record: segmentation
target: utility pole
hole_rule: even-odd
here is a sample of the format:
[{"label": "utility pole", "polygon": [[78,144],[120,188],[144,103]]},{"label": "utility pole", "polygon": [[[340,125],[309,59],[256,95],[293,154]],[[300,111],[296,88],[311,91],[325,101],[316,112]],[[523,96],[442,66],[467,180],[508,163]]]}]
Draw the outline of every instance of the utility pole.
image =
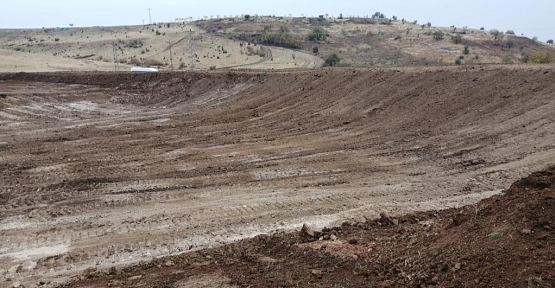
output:
[{"label": "utility pole", "polygon": [[194,30],[193,32],[192,29],[188,32],[189,34],[189,42],[190,60],[190,67],[191,71],[194,71],[195,69],[195,60],[194,41]]},{"label": "utility pole", "polygon": [[149,25],[153,24],[152,23],[151,10],[151,9],[152,8],[148,8],[149,14],[149,22],[150,20]]},{"label": "utility pole", "polygon": [[117,50],[117,45],[114,41],[112,44],[113,50],[114,64],[116,73],[118,70],[119,72],[119,62]]},{"label": "utility pole", "polygon": [[145,20],[142,20],[143,24],[144,27],[145,24]]},{"label": "utility pole", "polygon": [[171,62],[170,67],[171,71],[173,71],[173,60],[172,47],[171,40],[168,41],[169,46],[170,58],[170,64]]}]

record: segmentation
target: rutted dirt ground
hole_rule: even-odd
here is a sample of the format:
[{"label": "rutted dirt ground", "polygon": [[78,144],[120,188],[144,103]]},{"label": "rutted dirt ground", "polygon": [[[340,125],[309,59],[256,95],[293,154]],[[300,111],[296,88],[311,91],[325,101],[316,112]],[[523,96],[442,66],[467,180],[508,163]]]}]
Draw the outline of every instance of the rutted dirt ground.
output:
[{"label": "rutted dirt ground", "polygon": [[[268,234],[300,228],[305,222],[315,229],[376,218],[382,211],[393,217],[412,212],[464,206],[499,193],[517,179],[555,163],[555,73],[553,67],[473,66],[463,67],[419,69],[400,68],[365,70],[360,69],[304,70],[289,72],[236,72],[152,74],[109,73],[71,74],[0,74],[0,253],[1,285],[23,284],[53,286],[91,267],[101,269],[216,246],[264,233]],[[205,276],[177,279],[173,286],[258,285],[233,278],[207,260],[197,264],[206,268]],[[306,277],[321,277],[316,268]],[[281,283],[303,286],[305,282]],[[275,259],[263,259],[271,266]]]}]

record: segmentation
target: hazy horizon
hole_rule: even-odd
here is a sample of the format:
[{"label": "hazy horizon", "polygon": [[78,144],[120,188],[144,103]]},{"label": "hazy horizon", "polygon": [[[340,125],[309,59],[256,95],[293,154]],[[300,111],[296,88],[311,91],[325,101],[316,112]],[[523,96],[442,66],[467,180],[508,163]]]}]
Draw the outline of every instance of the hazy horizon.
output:
[{"label": "hazy horizon", "polygon": [[196,0],[184,1],[168,0],[151,1],[141,0],[134,1],[122,0],[117,2],[104,0],[86,2],[66,0],[41,1],[37,0],[21,0],[4,3],[0,15],[0,28],[5,29],[21,28],[66,27],[71,23],[78,27],[133,25],[140,25],[149,22],[149,8],[151,8],[152,22],[169,22],[179,18],[193,17],[195,19],[206,16],[210,17],[249,14],[285,16],[314,16],[328,14],[335,17],[341,13],[346,17],[351,15],[358,16],[371,15],[379,11],[389,17],[395,16],[411,21],[416,20],[420,23],[431,22],[433,26],[448,27],[452,25],[477,29],[483,26],[486,30],[497,29],[501,31],[514,30],[518,36],[522,34],[531,38],[535,36],[544,41],[555,38],[555,25],[551,19],[555,13],[555,6],[550,0],[533,0],[525,2],[512,0],[504,1],[487,1],[469,0],[455,4],[437,0],[432,0],[419,2],[394,0],[386,2],[378,1],[346,0],[341,2],[324,0],[318,1],[311,0],[305,1],[283,0],[277,6],[253,0],[234,2],[219,0],[206,1]]}]

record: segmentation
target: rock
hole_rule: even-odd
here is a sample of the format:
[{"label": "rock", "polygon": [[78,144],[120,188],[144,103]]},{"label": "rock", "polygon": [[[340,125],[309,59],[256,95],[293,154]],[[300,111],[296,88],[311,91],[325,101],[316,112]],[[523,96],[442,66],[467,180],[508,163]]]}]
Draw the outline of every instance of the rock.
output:
[{"label": "rock", "polygon": [[460,263],[456,263],[454,266],[454,270],[456,271],[461,269],[461,264]]},{"label": "rock", "polygon": [[337,241],[337,236],[335,235],[331,235],[330,237],[329,235],[329,239],[332,241]]},{"label": "rock", "polygon": [[399,224],[399,220],[397,219],[392,219],[392,223],[393,225],[398,226]]},{"label": "rock", "polygon": [[275,263],[279,262],[275,259],[267,256],[263,256],[258,259],[259,262],[264,263],[268,263],[273,264],[271,263]]},{"label": "rock", "polygon": [[41,281],[40,280],[39,285],[41,285],[41,286],[46,284],[46,282],[45,281]]},{"label": "rock", "polygon": [[315,237],[315,231],[305,223],[302,227],[301,232],[302,235],[311,237]]},{"label": "rock", "polygon": [[175,263],[173,261],[169,260],[165,262],[165,267],[171,267],[175,265]]},{"label": "rock", "polygon": [[12,285],[13,288],[17,288],[22,287],[20,283],[18,282],[14,282]]},{"label": "rock", "polygon": [[380,218],[379,222],[383,225],[394,225],[393,222],[389,216],[384,212],[383,212],[381,213],[380,214]]},{"label": "rock", "polygon": [[532,233],[533,232],[529,229],[523,229],[519,232],[521,232],[521,234],[526,235],[531,235]]},{"label": "rock", "polygon": [[321,270],[317,270],[315,269],[313,270],[312,271],[312,275],[317,276],[315,277],[321,278],[323,274]]}]

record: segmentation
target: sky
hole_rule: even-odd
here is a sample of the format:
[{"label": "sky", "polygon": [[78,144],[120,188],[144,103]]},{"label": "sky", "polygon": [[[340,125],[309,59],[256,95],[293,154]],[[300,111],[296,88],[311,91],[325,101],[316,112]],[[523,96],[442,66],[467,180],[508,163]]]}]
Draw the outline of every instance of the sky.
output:
[{"label": "sky", "polygon": [[23,28],[68,27],[71,22],[76,27],[100,26],[138,25],[149,22],[149,8],[151,8],[152,22],[169,22],[178,18],[244,14],[310,16],[324,15],[337,16],[341,13],[345,16],[352,15],[358,16],[371,15],[379,11],[388,17],[395,16],[424,23],[430,22],[435,26],[449,27],[450,26],[476,28],[485,27],[486,30],[497,29],[501,31],[513,30],[519,35],[523,34],[531,38],[536,36],[543,41],[555,38],[555,0],[461,0],[457,1],[447,0],[383,0],[379,1],[369,0],[278,0],[274,1],[254,0],[231,1],[221,0],[77,0],[18,0],[14,1],[2,0],[0,12],[0,28]]}]

